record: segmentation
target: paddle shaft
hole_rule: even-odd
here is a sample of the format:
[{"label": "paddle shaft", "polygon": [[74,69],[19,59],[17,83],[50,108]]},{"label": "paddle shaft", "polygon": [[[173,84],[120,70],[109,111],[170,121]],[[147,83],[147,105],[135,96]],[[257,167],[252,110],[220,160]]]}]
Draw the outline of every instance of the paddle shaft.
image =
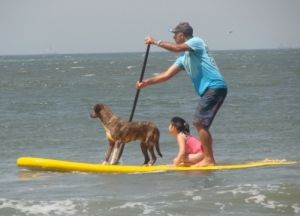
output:
[{"label": "paddle shaft", "polygon": [[[142,82],[144,75],[147,62],[149,52],[150,48],[150,44],[148,44],[145,56],[143,65],[141,75],[140,73],[140,77],[139,82]],[[130,123],[132,121],[136,106],[140,91],[140,89],[137,89],[135,97],[133,106],[132,110],[129,120]]]},{"label": "paddle shaft", "polygon": [[[147,49],[146,51],[143,65],[142,70],[140,76],[139,82],[141,82],[143,79],[147,63],[147,61],[149,53],[150,48],[150,44],[147,45]],[[131,113],[129,120],[130,123],[132,121],[135,110],[137,103],[140,91],[140,89],[137,89],[133,105]],[[125,145],[126,144],[122,143],[120,149],[117,159],[117,163],[118,162],[122,155]]]}]

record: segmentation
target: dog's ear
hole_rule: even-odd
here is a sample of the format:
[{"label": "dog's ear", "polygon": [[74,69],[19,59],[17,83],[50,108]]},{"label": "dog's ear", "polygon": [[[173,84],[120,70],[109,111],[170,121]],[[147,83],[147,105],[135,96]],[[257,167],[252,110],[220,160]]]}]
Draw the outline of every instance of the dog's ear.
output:
[{"label": "dog's ear", "polygon": [[98,113],[103,109],[104,105],[102,104],[96,104],[94,107],[94,112],[97,113]]},{"label": "dog's ear", "polygon": [[100,104],[96,104],[94,107],[94,111],[95,113],[99,113],[101,109]]}]

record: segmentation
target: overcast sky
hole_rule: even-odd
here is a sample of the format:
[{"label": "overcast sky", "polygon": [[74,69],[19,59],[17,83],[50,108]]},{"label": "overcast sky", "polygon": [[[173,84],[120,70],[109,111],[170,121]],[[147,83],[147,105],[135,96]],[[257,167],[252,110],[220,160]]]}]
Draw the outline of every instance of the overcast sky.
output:
[{"label": "overcast sky", "polygon": [[11,54],[69,53],[136,52],[145,51],[144,36],[151,35],[158,39],[173,41],[173,36],[168,30],[181,21],[188,21],[194,27],[194,35],[202,37],[212,50],[229,49],[257,49],[280,48],[300,48],[300,0],[184,0],[153,0],[149,1],[141,0],[0,0],[0,55]]}]

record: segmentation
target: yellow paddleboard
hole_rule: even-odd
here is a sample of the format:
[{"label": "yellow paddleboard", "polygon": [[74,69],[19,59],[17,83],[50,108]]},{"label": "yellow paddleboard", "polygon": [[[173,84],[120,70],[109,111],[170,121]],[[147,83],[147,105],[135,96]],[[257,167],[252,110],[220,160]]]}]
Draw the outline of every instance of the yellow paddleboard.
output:
[{"label": "yellow paddleboard", "polygon": [[267,166],[284,165],[288,165],[298,163],[294,161],[280,160],[272,160],[268,159],[259,161],[249,162],[237,164],[230,164],[213,166],[199,167],[178,167],[166,165],[155,165],[151,166],[133,165],[105,165],[93,163],[88,163],[69,161],[58,160],[52,159],[32,157],[21,157],[17,159],[17,166],[30,169],[35,169],[49,171],[58,171],[69,172],[76,171],[80,172],[111,173],[140,173],[155,172],[178,171],[186,171],[209,170],[215,170],[238,169],[242,169],[247,168]]}]

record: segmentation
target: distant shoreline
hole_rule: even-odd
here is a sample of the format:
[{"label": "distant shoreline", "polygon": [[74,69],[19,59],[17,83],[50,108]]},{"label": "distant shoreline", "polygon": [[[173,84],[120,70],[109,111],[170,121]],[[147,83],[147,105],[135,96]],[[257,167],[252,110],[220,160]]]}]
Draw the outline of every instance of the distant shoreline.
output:
[{"label": "distant shoreline", "polygon": [[[134,51],[130,52],[102,52],[104,53],[98,52],[100,53],[96,52],[86,53],[85,52],[81,53],[46,53],[26,54],[1,54],[0,57],[21,56],[41,56],[68,55],[105,55],[110,54],[108,55],[129,54],[142,54],[145,52],[137,52],[139,51],[133,52]],[[213,52],[230,52],[249,51],[291,51],[296,50],[296,51],[300,50],[300,46],[299,48],[278,48],[270,49],[272,48],[266,49],[228,49],[221,50],[223,49],[210,50]],[[150,53],[169,53],[166,51],[153,51]]]}]

